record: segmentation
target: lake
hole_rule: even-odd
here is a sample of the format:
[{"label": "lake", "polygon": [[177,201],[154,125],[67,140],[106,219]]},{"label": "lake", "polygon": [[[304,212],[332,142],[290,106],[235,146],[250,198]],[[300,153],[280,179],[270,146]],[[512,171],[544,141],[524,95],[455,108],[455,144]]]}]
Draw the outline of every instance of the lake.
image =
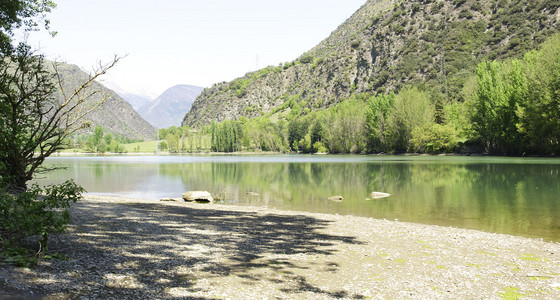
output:
[{"label": "lake", "polygon": [[[263,206],[281,209],[362,216],[420,223],[460,227],[560,241],[560,159],[547,158],[463,157],[433,156],[354,156],[320,155],[180,155],[174,156],[119,156],[51,157],[46,163],[66,167],[34,180],[40,184],[59,183],[72,178],[90,193],[149,199],[168,197],[181,197],[183,192],[191,190],[206,190],[225,204]],[[382,192],[392,194],[388,198],[371,199],[371,192]],[[328,200],[330,196],[344,196],[342,203]]]}]

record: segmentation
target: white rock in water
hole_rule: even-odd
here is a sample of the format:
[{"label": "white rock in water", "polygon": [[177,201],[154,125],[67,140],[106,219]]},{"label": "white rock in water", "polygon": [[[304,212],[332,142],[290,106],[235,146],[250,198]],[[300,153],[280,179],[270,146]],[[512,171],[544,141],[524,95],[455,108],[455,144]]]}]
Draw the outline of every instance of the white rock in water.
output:
[{"label": "white rock in water", "polygon": [[331,196],[333,197],[329,197],[328,200],[336,202],[340,202],[343,201],[344,198],[341,196]]},{"label": "white rock in water", "polygon": [[182,197],[185,201],[194,201],[209,202],[213,202],[213,199],[210,193],[206,191],[188,191],[183,194]]},{"label": "white rock in water", "polygon": [[373,199],[385,198],[391,196],[391,195],[387,193],[377,192],[373,192],[372,191],[371,196]]}]

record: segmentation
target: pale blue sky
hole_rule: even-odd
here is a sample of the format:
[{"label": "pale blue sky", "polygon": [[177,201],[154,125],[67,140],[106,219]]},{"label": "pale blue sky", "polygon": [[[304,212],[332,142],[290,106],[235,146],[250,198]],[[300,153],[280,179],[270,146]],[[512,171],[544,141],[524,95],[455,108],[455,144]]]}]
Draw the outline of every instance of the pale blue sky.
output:
[{"label": "pale blue sky", "polygon": [[365,0],[160,0],[54,0],[58,7],[49,15],[52,29],[59,32],[55,38],[49,38],[46,33],[34,33],[28,40],[49,57],[75,64],[89,71],[100,61],[108,61],[115,55],[127,55],[106,78],[104,83],[113,88],[119,87],[132,92],[145,92],[153,96],[176,84],[188,84],[206,87],[218,82],[231,80],[257,68],[257,61],[259,68],[294,60],[324,39],[364,4]]}]

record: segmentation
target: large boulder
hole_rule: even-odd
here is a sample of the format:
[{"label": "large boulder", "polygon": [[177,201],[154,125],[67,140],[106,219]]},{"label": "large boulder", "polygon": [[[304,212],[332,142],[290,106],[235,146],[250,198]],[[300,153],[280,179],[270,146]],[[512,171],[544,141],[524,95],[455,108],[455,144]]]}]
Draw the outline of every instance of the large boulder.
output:
[{"label": "large boulder", "polygon": [[213,199],[210,193],[206,191],[188,191],[183,194],[182,197],[185,201],[189,201],[189,202],[193,201],[202,202],[213,202]]}]

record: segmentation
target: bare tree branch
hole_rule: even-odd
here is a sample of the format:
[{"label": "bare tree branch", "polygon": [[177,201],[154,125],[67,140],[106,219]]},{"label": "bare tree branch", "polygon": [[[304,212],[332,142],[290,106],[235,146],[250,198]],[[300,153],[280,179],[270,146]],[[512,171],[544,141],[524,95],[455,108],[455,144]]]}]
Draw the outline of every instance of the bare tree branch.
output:
[{"label": "bare tree branch", "polygon": [[115,56],[112,61],[105,65],[101,64],[85,81],[81,82],[77,88],[70,91],[65,85],[63,77],[57,64],[53,63],[52,68],[47,68],[44,57],[33,54],[29,47],[21,47],[16,54],[0,60],[0,144],[0,184],[15,192],[26,189],[26,182],[32,179],[34,173],[40,173],[53,169],[42,165],[44,160],[56,151],[62,149],[65,139],[84,126],[83,120],[85,116],[95,110],[108,99],[111,95],[103,95],[98,98],[100,92],[95,88],[96,80],[116,65],[120,58]]}]

